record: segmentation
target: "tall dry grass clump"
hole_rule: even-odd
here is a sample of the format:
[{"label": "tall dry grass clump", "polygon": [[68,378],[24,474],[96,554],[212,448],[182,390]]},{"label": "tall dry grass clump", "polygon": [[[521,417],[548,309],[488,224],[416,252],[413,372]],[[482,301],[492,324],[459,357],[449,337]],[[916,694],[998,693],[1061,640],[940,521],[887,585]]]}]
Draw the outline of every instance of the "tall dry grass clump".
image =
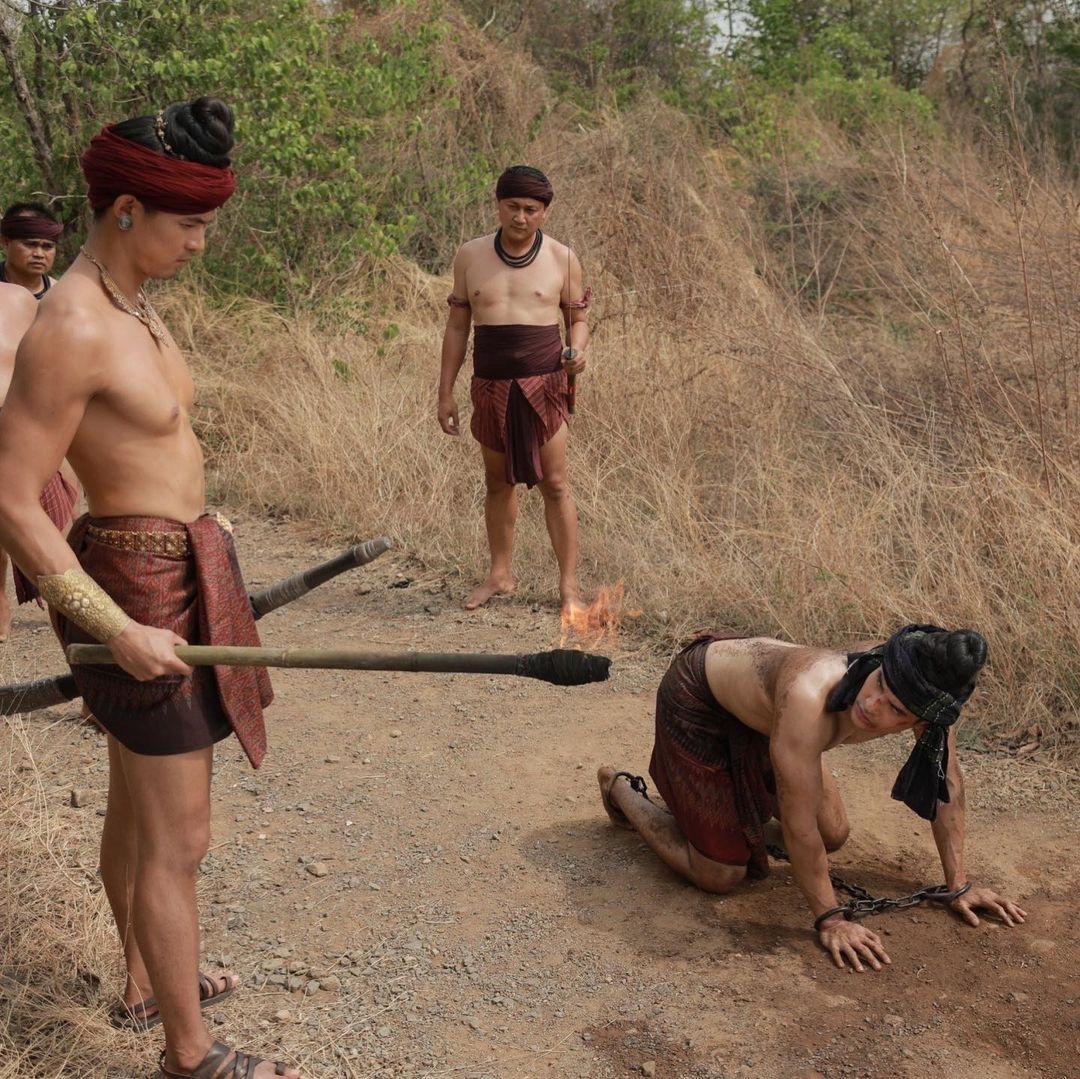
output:
[{"label": "tall dry grass clump", "polygon": [[121,959],[114,928],[97,874],[96,860],[76,830],[60,821],[56,785],[39,762],[40,730],[16,718],[5,720],[0,741],[0,770],[6,781],[0,804],[0,1079],[135,1075],[149,1073],[148,1049],[141,1053],[106,1022],[101,1003],[120,981]]},{"label": "tall dry grass clump", "polygon": [[[1079,483],[1075,442],[1078,266],[1075,221],[1065,214],[1070,190],[1032,179],[1014,198],[1002,176],[971,148],[907,147],[895,131],[855,146],[818,124],[814,152],[776,166],[771,181],[724,152],[703,148],[683,118],[655,104],[600,118],[593,130],[546,128],[522,156],[547,168],[558,191],[549,229],[579,252],[599,296],[592,312],[593,344],[572,427],[572,478],[580,512],[585,581],[592,585],[622,577],[645,622],[670,637],[706,623],[828,644],[872,636],[908,620],[975,625],[989,637],[993,661],[979,713],[998,732],[1038,724],[1047,736],[1075,731],[1080,579],[1073,539]],[[345,289],[371,312],[361,335],[317,305],[288,319],[255,303],[210,310],[189,293],[173,297],[168,315],[201,366],[202,424],[219,496],[257,510],[305,518],[343,535],[388,531],[418,557],[473,579],[485,570],[481,468],[472,440],[444,437],[435,422],[435,393],[448,278],[432,278],[402,262],[366,269]],[[551,596],[556,577],[536,496],[520,517],[516,565],[527,595]],[[459,404],[468,403],[467,368],[458,385]]]}]

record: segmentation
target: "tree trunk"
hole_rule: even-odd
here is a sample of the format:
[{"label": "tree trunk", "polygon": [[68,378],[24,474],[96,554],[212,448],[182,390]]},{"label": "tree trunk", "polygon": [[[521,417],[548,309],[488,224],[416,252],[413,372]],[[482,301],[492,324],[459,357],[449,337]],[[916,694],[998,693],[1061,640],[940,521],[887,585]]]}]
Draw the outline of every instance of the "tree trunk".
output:
[{"label": "tree trunk", "polygon": [[9,72],[17,100],[27,126],[35,157],[49,195],[58,194],[54,177],[52,151],[40,116],[29,88],[17,51],[17,35],[13,34],[9,24],[4,18],[0,18],[0,49]]}]

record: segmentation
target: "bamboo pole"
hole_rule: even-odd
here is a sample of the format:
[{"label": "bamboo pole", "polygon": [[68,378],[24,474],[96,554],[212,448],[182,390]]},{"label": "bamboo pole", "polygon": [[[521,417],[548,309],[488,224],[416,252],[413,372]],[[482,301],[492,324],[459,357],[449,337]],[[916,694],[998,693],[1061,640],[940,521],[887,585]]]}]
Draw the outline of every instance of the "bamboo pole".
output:
[{"label": "bamboo pole", "polygon": [[[557,684],[574,685],[607,679],[610,662],[609,658],[571,650],[559,650],[530,654],[491,654],[406,652],[402,653],[365,651],[352,649],[278,648],[239,646],[184,645],[176,647],[176,656],[191,666],[250,666],[286,668],[365,670],[440,673],[503,674],[537,678]],[[106,645],[72,644],[65,651],[70,664],[115,664],[116,660]]]}]

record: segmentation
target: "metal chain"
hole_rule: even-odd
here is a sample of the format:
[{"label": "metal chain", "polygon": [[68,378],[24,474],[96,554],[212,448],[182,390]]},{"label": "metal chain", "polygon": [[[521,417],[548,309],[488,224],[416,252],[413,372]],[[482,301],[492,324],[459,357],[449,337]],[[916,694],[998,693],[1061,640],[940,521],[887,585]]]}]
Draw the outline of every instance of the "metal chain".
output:
[{"label": "metal chain", "polygon": [[[958,889],[950,891],[946,885],[926,886],[907,896],[899,897],[875,897],[867,889],[847,881],[830,871],[830,880],[835,888],[848,894],[853,898],[843,906],[845,918],[849,920],[886,911],[909,909],[927,900],[945,903],[950,902],[967,891],[972,886],[968,882]],[[769,844],[766,849],[774,859],[791,862],[787,852],[778,846]]]}]

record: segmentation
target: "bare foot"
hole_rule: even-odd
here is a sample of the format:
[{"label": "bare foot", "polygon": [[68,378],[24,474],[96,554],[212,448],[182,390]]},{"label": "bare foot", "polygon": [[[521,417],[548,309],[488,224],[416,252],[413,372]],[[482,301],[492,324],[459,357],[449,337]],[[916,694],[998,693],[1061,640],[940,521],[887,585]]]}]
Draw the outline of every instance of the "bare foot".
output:
[{"label": "bare foot", "polygon": [[[12,615],[10,602],[5,592],[0,591],[0,643],[6,642],[10,634],[12,622]],[[4,586],[0,582],[0,590]]]},{"label": "bare foot", "polygon": [[627,774],[609,766],[603,766],[598,769],[597,777],[600,789],[603,807],[614,825],[627,830],[634,830],[632,824],[614,802],[612,794],[616,784],[621,784],[629,789]]},{"label": "bare foot", "polygon": [[576,586],[570,587],[560,588],[560,612],[563,617],[572,618],[576,613],[585,609],[585,606],[580,599],[579,593]]},{"label": "bare foot", "polygon": [[474,610],[482,606],[495,595],[510,595],[513,591],[516,583],[511,579],[491,575],[471,592],[462,605],[467,610]]}]

